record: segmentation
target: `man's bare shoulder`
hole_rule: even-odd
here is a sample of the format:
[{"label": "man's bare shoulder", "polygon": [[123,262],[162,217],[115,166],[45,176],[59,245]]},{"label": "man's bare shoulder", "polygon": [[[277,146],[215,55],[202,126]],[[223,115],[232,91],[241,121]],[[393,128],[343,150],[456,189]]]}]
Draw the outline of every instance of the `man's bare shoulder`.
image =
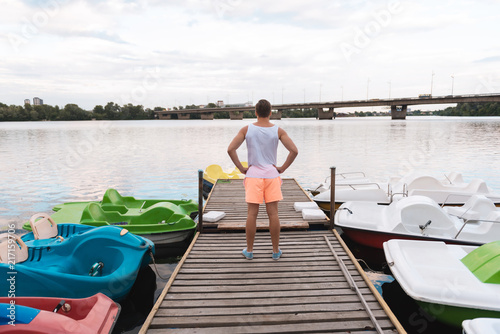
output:
[{"label": "man's bare shoulder", "polygon": [[280,127],[278,127],[278,136],[280,139],[282,135],[287,135],[286,131],[282,128]]},{"label": "man's bare shoulder", "polygon": [[249,126],[247,125],[245,126],[242,128],[241,128],[239,132],[243,134],[244,135],[246,135],[247,131],[248,133],[248,128]]}]

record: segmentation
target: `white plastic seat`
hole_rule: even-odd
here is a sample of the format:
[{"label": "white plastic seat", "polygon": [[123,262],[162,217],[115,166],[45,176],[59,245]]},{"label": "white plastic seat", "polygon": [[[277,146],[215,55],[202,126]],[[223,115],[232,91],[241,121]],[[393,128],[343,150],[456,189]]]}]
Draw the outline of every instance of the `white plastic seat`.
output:
[{"label": "white plastic seat", "polygon": [[448,180],[450,184],[457,185],[461,185],[465,183],[463,179],[462,174],[458,172],[450,172],[450,173],[446,175],[446,179]]},{"label": "white plastic seat", "polygon": [[[0,239],[0,263],[10,264],[14,265],[26,261],[28,258],[28,248],[24,242],[22,241],[20,237],[14,234],[4,234]],[[11,246],[14,245],[14,247]]]},{"label": "white plastic seat", "polygon": [[467,186],[465,189],[466,191],[474,194],[477,193],[487,194],[490,192],[485,182],[481,179],[473,179]]},{"label": "white plastic seat", "polygon": [[302,212],[302,216],[304,220],[321,220],[326,219],[326,215],[325,214],[322,210],[318,208],[319,209],[303,209]]},{"label": "white plastic seat", "polygon": [[445,209],[448,213],[462,218],[468,220],[482,220],[486,219],[489,214],[493,212],[497,211],[495,204],[489,199],[483,195],[474,195],[466,201],[464,205],[460,207],[446,207]]},{"label": "white plastic seat", "polygon": [[208,212],[203,214],[203,221],[208,222],[216,222],[220,220],[226,216],[226,213],[221,211],[210,211]]},{"label": "white plastic seat", "polygon": [[316,202],[310,201],[306,202],[294,202],[294,208],[296,212],[300,212],[304,210],[305,209],[319,209],[319,208]]},{"label": "white plastic seat", "polygon": [[33,232],[35,239],[45,239],[54,238],[58,236],[58,232],[57,225],[54,221],[49,215],[42,213],[37,213],[31,217],[29,222]]}]

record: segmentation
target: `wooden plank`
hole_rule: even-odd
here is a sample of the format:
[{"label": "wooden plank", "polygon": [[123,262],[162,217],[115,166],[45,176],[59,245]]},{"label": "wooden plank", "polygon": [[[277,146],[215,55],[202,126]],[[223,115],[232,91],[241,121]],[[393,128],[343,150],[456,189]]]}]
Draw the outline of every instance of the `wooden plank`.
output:
[{"label": "wooden plank", "polygon": [[[343,303],[315,304],[301,305],[281,305],[277,307],[273,305],[263,306],[241,307],[221,307],[205,308],[201,307],[179,308],[174,308],[170,309],[164,308],[160,308],[157,312],[157,316],[207,316],[234,315],[257,314],[290,313],[312,312],[331,311],[354,311],[363,310],[363,305],[359,302]],[[369,302],[370,308],[374,310],[381,309],[380,305],[376,302]]]},{"label": "wooden plank", "polygon": [[[244,323],[254,325],[270,325],[288,323],[310,323],[316,321],[343,321],[366,320],[366,312],[362,311],[340,312],[315,312],[307,313],[285,314],[265,315],[257,317],[254,315],[219,316],[221,317],[207,316],[185,317],[174,317],[160,316],[154,319],[151,328],[165,326],[174,327],[191,327],[194,321],[199,327],[228,326],[238,323]],[[375,311],[375,315],[382,319],[385,315],[383,311]]]},{"label": "wooden plank", "polygon": [[[326,296],[331,296],[334,300],[337,296],[352,295],[356,295],[351,289],[308,289],[306,290],[276,291],[267,291],[263,293],[263,297],[259,296],[259,294],[254,292],[239,292],[219,293],[213,292],[191,293],[180,293],[170,292],[166,295],[165,300],[186,300],[188,299],[201,301],[215,299],[240,299],[242,300],[250,298],[273,298],[293,297]],[[370,294],[370,290],[367,288],[360,290],[366,294]]]},{"label": "wooden plank", "polygon": [[[295,270],[300,271],[302,266],[306,266],[310,265],[310,261],[298,261],[280,262],[282,259],[279,261],[273,261],[269,256],[268,260],[266,256],[266,259],[261,259],[261,261],[250,267],[246,267],[254,269],[259,268],[269,268],[270,263],[277,262],[274,266],[274,268],[279,268],[283,269],[287,268],[290,270]],[[213,268],[215,265],[219,268],[245,268],[245,263],[234,263],[220,262],[210,263],[211,264],[203,263],[188,263],[183,265],[183,267],[190,268]],[[324,260],[326,261],[317,261],[319,265],[327,265],[331,264],[331,261]],[[355,269],[351,264],[350,267],[348,266],[349,269]],[[255,257],[252,261],[256,261]]]},{"label": "wooden plank", "polygon": [[[252,306],[279,305],[294,305],[317,304],[331,304],[332,300],[331,296],[310,296],[306,297],[296,297],[270,298],[266,297],[258,298],[250,298],[242,300],[231,298],[233,299],[201,300],[195,303],[197,307],[248,307]],[[162,309],[175,308],[188,308],[193,306],[193,300],[184,300],[176,298],[175,300],[167,300],[162,303],[161,307]],[[335,301],[337,303],[351,303],[359,301],[359,300],[355,294],[348,295],[336,296]],[[375,296],[367,296],[366,301],[376,301]]]},{"label": "wooden plank", "polygon": [[[251,268],[254,270],[260,268],[266,268],[266,270],[269,270],[269,264],[275,262],[279,263],[274,264],[274,268],[277,268],[301,271],[301,267],[311,265],[310,261],[297,261],[281,262],[282,258],[280,261],[273,261],[269,256],[269,260],[267,257],[259,262],[256,261],[259,260],[255,258],[251,261],[257,262],[250,267],[245,265],[245,263],[230,263],[218,262],[217,265],[218,268]],[[187,263],[183,265],[183,268],[214,268],[214,264],[200,263]],[[323,261],[317,261],[316,265],[329,265],[333,263],[330,261],[327,260]],[[353,265],[348,265],[348,269],[355,269]]]},{"label": "wooden plank", "polygon": [[[193,267],[183,266],[182,271],[185,274],[193,273],[208,274],[233,273],[239,275],[243,274],[248,273],[248,267],[237,267],[215,268],[211,266],[207,268],[199,268]],[[340,272],[339,266],[315,266],[311,265],[309,266],[295,267],[291,267],[285,272],[289,275],[295,276],[295,273],[299,275],[305,273],[306,275],[312,272],[326,270],[335,270]],[[260,273],[276,273],[283,274],[284,270],[278,270],[283,268],[253,267],[251,273],[259,274]],[[350,267],[354,269],[354,266]]]},{"label": "wooden plank", "polygon": [[[245,230],[246,224],[238,222],[232,222],[228,222],[220,223],[216,226],[220,230]],[[280,224],[281,228],[294,229],[305,229],[309,228],[309,223],[305,222],[281,222]],[[257,230],[269,230],[269,222],[263,222],[257,221]]]},{"label": "wooden plank", "polygon": [[[204,327],[201,332],[205,334],[211,334],[230,333],[234,334],[249,333],[287,333],[291,334],[296,333],[332,333],[336,332],[345,333],[352,333],[353,331],[357,331],[361,332],[362,329],[368,330],[372,329],[371,321],[355,321],[349,320],[347,321],[334,321],[307,323],[300,324],[295,323],[291,324],[267,325],[252,325],[241,322],[238,326],[210,327]],[[157,331],[153,329],[148,333],[167,333],[192,334],[194,329],[190,328],[166,329],[162,328]],[[397,333],[390,328],[390,322],[384,328],[386,333]],[[361,333],[370,333],[365,331],[364,331]]]},{"label": "wooden plank", "polygon": [[197,284],[197,286],[215,286],[222,285],[226,286],[257,285],[270,284],[268,285],[281,284],[299,284],[322,283],[326,281],[333,282],[341,282],[345,281],[345,277],[341,276],[326,277],[305,277],[293,278],[289,277],[281,278],[260,278],[222,279],[216,279],[216,278],[200,280],[184,279],[180,276],[178,276],[175,282],[175,286],[192,286],[193,284]]},{"label": "wooden plank", "polygon": [[319,271],[301,272],[283,272],[277,271],[271,272],[267,272],[263,275],[261,273],[247,273],[243,276],[239,274],[233,272],[221,273],[215,273],[211,272],[205,273],[199,273],[194,274],[185,273],[177,275],[179,279],[190,280],[205,280],[212,279],[219,280],[226,279],[239,280],[244,279],[263,278],[263,276],[267,279],[274,278],[301,278],[320,277],[324,279],[331,277],[343,277],[341,270],[332,270],[328,271],[318,270]]},{"label": "wooden plank", "polygon": [[[349,288],[348,282],[327,282],[325,283],[309,283],[301,284],[303,283],[288,284],[284,286],[253,285],[247,286],[216,286],[209,288],[215,292],[258,292],[281,291],[289,291],[305,289],[340,289]],[[179,286],[174,282],[171,287],[171,292],[181,292],[200,293],[206,291],[207,288],[202,286]]]}]

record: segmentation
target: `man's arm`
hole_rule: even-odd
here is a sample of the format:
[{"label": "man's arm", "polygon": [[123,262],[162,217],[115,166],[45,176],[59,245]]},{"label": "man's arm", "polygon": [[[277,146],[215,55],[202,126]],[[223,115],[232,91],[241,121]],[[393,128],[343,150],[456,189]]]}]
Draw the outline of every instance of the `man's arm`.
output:
[{"label": "man's arm", "polygon": [[238,168],[241,173],[246,174],[248,168],[243,166],[240,161],[237,154],[237,150],[241,145],[244,142],[248,126],[244,127],[243,127],[233,139],[229,145],[228,149],[227,150],[228,154],[236,167]]},{"label": "man's arm", "polygon": [[289,153],[285,162],[282,166],[278,167],[276,167],[278,171],[280,174],[284,172],[293,162],[298,154],[298,150],[296,146],[292,140],[288,135],[284,129],[280,128],[278,130],[278,135],[280,140],[285,147],[289,152]]}]

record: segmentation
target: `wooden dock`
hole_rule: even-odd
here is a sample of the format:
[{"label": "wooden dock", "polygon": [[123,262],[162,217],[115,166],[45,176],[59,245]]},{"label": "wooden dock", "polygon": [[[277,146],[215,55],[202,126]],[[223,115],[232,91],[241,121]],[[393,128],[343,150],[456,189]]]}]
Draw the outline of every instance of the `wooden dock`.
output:
[{"label": "wooden dock", "polygon": [[[222,211],[227,214],[223,219],[215,223],[203,223],[204,228],[232,231],[245,229],[245,225],[247,212],[247,206],[245,202],[245,196],[243,180],[239,179],[233,180],[220,180],[214,185],[205,205],[204,212],[215,211]],[[283,200],[279,202],[279,212],[281,228],[284,230],[291,229],[307,229],[312,225],[324,225],[329,223],[328,219],[310,220],[303,220],[301,212],[294,211],[294,202],[303,202],[312,200],[295,179],[283,179],[282,190],[283,196]],[[265,205],[261,205],[257,219],[257,230],[268,230],[268,219],[265,209]]]},{"label": "wooden dock", "polygon": [[[225,182],[216,184],[204,209],[225,211],[227,227],[212,229],[223,233],[197,233],[190,246],[166,285],[139,333],[344,333],[406,333],[336,231],[327,230],[313,231],[295,227],[281,233],[280,244],[283,255],[278,261],[271,260],[272,249],[269,231],[257,231],[254,248],[254,260],[246,260],[240,252],[246,245],[245,234],[240,231],[227,232],[232,224],[237,231],[244,224],[246,216],[245,203],[241,198],[242,182]],[[285,199],[280,207],[280,219],[282,223],[300,223],[303,217],[295,213],[292,202],[310,199],[294,180],[285,180],[283,189]],[[260,229],[265,229],[266,221],[259,213]]]}]

